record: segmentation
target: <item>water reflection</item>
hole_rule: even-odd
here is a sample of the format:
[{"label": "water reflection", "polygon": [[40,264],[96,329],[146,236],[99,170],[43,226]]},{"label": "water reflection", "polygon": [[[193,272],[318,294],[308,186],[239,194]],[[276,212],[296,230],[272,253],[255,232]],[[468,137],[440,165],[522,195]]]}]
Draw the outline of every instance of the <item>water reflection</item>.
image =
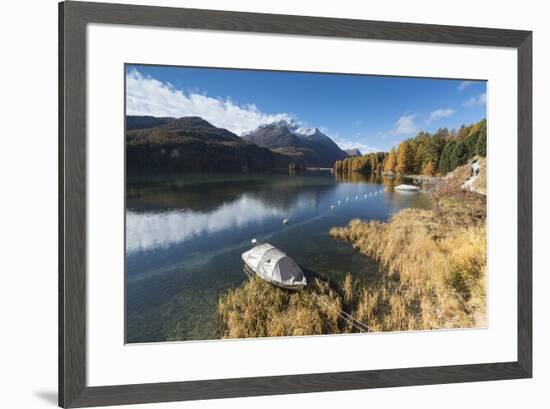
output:
[{"label": "water reflection", "polygon": [[247,226],[253,223],[258,223],[275,218],[279,219],[293,211],[297,211],[298,207],[307,205],[308,201],[299,201],[292,210],[290,204],[286,208],[279,206],[271,206],[269,201],[261,200],[246,194],[232,202],[223,204],[211,212],[200,212],[187,209],[183,210],[171,210],[160,212],[142,212],[128,211],[126,216],[127,246],[127,252],[144,251],[159,248],[166,247],[172,244],[180,243],[195,237],[210,233],[215,233]]},{"label": "water reflection", "polygon": [[400,184],[405,179],[394,177],[380,176],[376,174],[367,174],[356,172],[338,172],[334,174],[335,180],[339,182],[370,184],[381,184],[389,188],[393,188],[395,186]]},{"label": "water reflection", "polygon": [[252,227],[292,217],[294,222],[310,213],[318,210],[323,197],[337,186],[334,181],[328,178],[303,178],[299,180],[281,175],[265,175],[255,176],[229,175],[221,182],[218,175],[212,180],[207,176],[194,176],[185,181],[181,178],[130,182],[127,193],[126,232],[126,248],[129,256],[137,252],[164,248],[193,239],[227,231],[227,240],[233,240],[237,230],[247,228],[253,234]]},{"label": "water reflection", "polygon": [[[215,314],[219,294],[241,284],[247,278],[242,272],[241,253],[250,248],[250,240],[255,237],[261,242],[268,242],[282,249],[304,267],[340,281],[348,272],[356,278],[367,280],[375,274],[378,265],[361,255],[346,243],[332,239],[328,233],[331,227],[346,225],[351,219],[384,220],[403,207],[430,207],[429,197],[422,193],[404,195],[394,191],[393,187],[402,181],[394,179],[370,177],[356,173],[335,176],[326,171],[308,172],[296,175],[280,174],[192,175],[169,177],[151,176],[128,180],[127,191],[126,234],[127,342],[146,342],[168,340],[209,339],[216,338]],[[291,221],[287,226],[281,222],[286,217]]]}]

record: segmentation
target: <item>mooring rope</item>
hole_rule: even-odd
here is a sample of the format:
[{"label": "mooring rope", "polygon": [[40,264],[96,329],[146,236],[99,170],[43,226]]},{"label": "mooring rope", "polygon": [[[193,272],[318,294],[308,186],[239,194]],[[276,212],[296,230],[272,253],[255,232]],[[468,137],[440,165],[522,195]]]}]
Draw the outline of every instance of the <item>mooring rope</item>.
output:
[{"label": "mooring rope", "polygon": [[324,300],[318,295],[313,292],[311,294],[321,303],[326,307],[328,307],[336,311],[339,316],[345,321],[360,332],[372,332],[373,330],[366,324],[358,320],[349,314],[342,310],[335,307]]},{"label": "mooring rope", "polygon": [[[358,320],[354,317],[341,309],[338,309],[324,300],[317,294],[311,292],[315,299],[317,300],[327,308],[335,310],[339,317],[354,328],[361,332],[374,332],[368,325]],[[382,189],[365,193],[363,196],[364,199],[381,194],[388,191],[387,187],[383,187]],[[344,204],[344,200],[339,200],[334,204],[330,204],[330,211],[334,211],[338,207]],[[289,222],[289,219],[285,218],[283,222],[286,226]],[[244,272],[251,277],[254,276],[248,272],[245,267]],[[355,201],[361,200],[358,193],[355,197]],[[321,217],[330,212],[324,212],[317,217]],[[346,203],[350,202],[349,195],[345,199]],[[257,244],[256,239],[252,239],[252,243]],[[308,222],[312,220],[307,220]]]}]

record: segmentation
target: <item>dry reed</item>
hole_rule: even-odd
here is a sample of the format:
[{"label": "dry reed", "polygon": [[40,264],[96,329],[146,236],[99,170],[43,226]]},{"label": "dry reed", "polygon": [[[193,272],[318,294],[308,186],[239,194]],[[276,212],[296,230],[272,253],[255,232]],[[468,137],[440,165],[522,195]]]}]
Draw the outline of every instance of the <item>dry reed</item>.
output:
[{"label": "dry reed", "polygon": [[319,279],[309,280],[307,292],[294,293],[276,288],[257,278],[252,278],[240,287],[229,291],[220,297],[218,308],[220,336],[226,338],[327,334],[354,332],[358,330],[338,313],[343,310],[375,331],[417,330],[484,326],[486,321],[486,208],[485,197],[475,193],[463,191],[460,187],[469,174],[468,165],[455,169],[452,175],[444,179],[433,193],[433,206],[431,210],[405,209],[393,215],[388,222],[352,220],[346,227],[331,228],[330,233],[334,238],[348,242],[361,253],[378,261],[381,267],[378,279],[367,287],[364,283],[354,282],[349,273],[336,291]]}]

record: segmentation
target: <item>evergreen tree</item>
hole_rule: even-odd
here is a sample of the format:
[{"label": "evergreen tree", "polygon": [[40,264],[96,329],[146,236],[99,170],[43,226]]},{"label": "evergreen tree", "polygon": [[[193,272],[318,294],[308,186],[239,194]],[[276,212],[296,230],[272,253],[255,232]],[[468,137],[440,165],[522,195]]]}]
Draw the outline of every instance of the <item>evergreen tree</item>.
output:
[{"label": "evergreen tree", "polygon": [[429,143],[427,155],[427,161],[431,161],[435,172],[435,170],[439,169],[439,163],[442,152],[446,142],[445,138],[447,137],[449,133],[447,129],[439,129],[431,138]]},{"label": "evergreen tree", "polygon": [[479,134],[480,130],[479,127],[473,127],[471,131],[467,137],[466,136],[465,142],[467,149],[467,157],[470,158],[476,155],[476,148],[477,142],[479,138]]},{"label": "evergreen tree", "polygon": [[451,170],[466,163],[469,158],[468,155],[468,147],[465,140],[459,140],[455,145],[451,153],[450,162]]},{"label": "evergreen tree", "polygon": [[426,174],[447,173],[464,164],[475,155],[486,156],[486,119],[475,124],[464,125],[457,131],[450,131],[446,128],[440,129],[432,135],[426,132],[421,132],[415,137],[401,142],[397,148],[390,149],[389,153],[382,152],[370,153],[360,157],[350,157],[334,163],[334,172],[359,172],[368,173],[395,172],[399,174]]},{"label": "evergreen tree", "polygon": [[455,141],[451,139],[445,145],[442,151],[441,157],[440,160],[440,170],[442,173],[446,173],[453,169],[451,163],[451,153],[453,152],[455,145]]},{"label": "evergreen tree", "polygon": [[487,151],[487,137],[486,126],[483,126],[480,130],[478,137],[478,139],[476,145],[476,154],[483,157],[486,157]]}]

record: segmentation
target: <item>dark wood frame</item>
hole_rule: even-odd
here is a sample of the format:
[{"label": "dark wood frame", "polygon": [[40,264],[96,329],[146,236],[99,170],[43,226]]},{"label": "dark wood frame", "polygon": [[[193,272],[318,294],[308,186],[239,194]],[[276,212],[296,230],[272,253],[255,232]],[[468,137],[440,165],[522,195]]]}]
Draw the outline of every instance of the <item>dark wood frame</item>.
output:
[{"label": "dark wood frame", "polygon": [[[59,3],[59,406],[76,407],[160,402],[314,392],[525,378],[532,377],[532,32],[525,31],[326,18],[112,4],[75,2]],[[503,47],[514,48],[518,53],[518,334],[517,361],[512,362],[295,375],[93,387],[86,386],[86,42],[86,26],[90,23],[115,24],[300,35]]]}]

